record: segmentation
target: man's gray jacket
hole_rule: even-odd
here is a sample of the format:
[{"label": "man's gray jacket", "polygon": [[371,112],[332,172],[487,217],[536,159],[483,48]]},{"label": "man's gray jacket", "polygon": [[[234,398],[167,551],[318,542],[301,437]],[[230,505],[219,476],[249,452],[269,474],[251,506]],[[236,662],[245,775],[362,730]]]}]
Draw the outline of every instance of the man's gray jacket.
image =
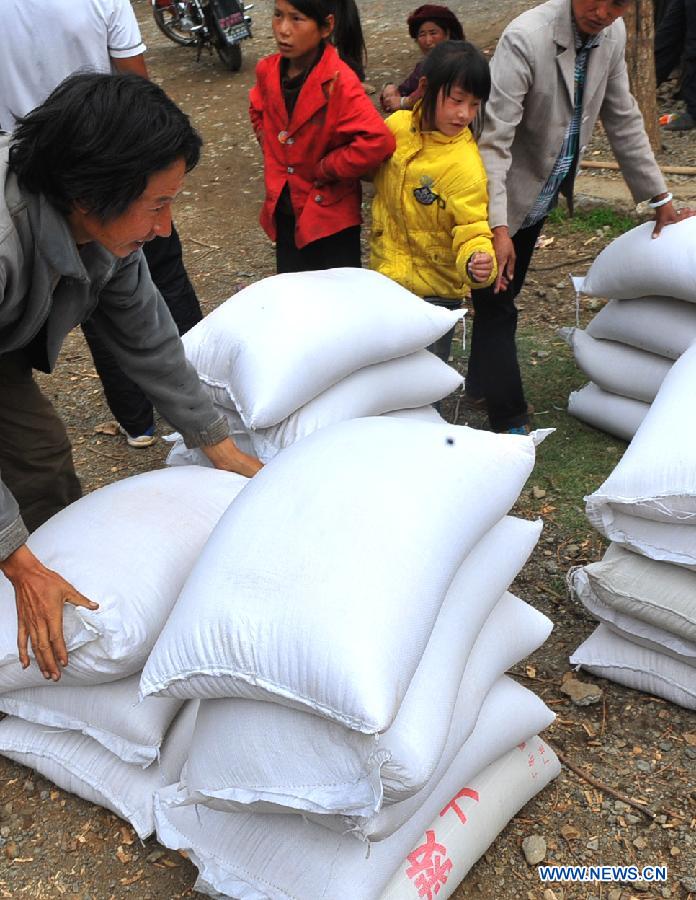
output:
[{"label": "man's gray jacket", "polygon": [[[575,63],[576,54],[570,0],[549,0],[515,18],[503,32],[491,63],[492,89],[486,108],[485,124],[479,147],[489,179],[489,220],[491,227],[508,225],[511,235],[517,231],[532,207],[554,166],[573,112]],[[584,88],[580,141],[580,158],[590,140],[597,118],[601,119],[622,173],[636,202],[666,191],[666,186],[651,150],[640,111],[630,92],[625,59],[626,32],[623,21],[619,19],[601,32],[598,46],[590,51]]]},{"label": "man's gray jacket", "polygon": [[[94,242],[78,248],[65,218],[41,196],[21,192],[15,175],[8,168],[9,135],[0,135],[0,354],[25,348],[45,325],[48,368],[53,369],[64,339],[70,330],[91,316],[122,369],[143,389],[163,416],[181,432],[188,446],[211,445],[229,435],[226,420],[216,413],[192,366],[186,360],[178,331],[165,304],[152,282],[141,250],[121,260]],[[27,535],[16,501],[0,480],[0,560],[5,558],[25,542]]]}]

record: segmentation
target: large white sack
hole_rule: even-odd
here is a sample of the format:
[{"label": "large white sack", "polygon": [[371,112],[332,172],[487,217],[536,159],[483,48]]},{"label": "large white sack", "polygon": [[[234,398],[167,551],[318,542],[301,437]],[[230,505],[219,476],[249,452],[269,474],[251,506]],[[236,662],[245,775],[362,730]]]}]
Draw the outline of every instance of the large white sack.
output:
[{"label": "large white sack", "polygon": [[[182,776],[177,803],[199,803],[227,811],[286,812],[290,810],[369,817],[380,808],[384,792],[386,804],[401,800],[417,792],[433,774],[446,743],[458,694],[466,694],[469,732],[473,729],[480,708],[493,683],[510,667],[534,651],[549,636],[550,621],[511,594],[502,598],[486,621],[471,654],[470,661],[451,692],[451,683],[458,672],[450,673],[448,664],[461,638],[461,653],[465,660],[472,640],[446,610],[450,589],[424,655],[393,725],[377,740],[318,716],[257,701],[231,699],[202,701],[190,754]],[[443,647],[439,635],[451,623],[450,647]],[[432,702],[432,683],[438,683],[438,704]],[[477,619],[473,596],[465,608],[474,606],[473,619]],[[441,665],[438,650],[444,650]]]},{"label": "large white sack", "polygon": [[[440,400],[461,386],[464,379],[457,371],[426,350],[422,350],[407,356],[371,365],[349,375],[314,398],[275,426],[251,431],[246,435],[252,453],[266,463],[281,450],[312,433],[331,424],[349,419],[379,415],[388,411],[422,407]],[[167,459],[169,465],[176,465],[179,460],[192,461],[193,455],[204,456],[200,450],[188,450],[180,438]],[[232,431],[239,427],[237,413],[218,406],[219,411],[228,417]]]},{"label": "large white sack", "polygon": [[[431,885],[435,896],[443,900],[451,896],[474,864],[523,805],[560,773],[560,762],[551,748],[537,735],[517,746],[477,775],[458,791],[435,817],[395,872],[379,900],[420,900]],[[439,856],[437,867],[431,866],[433,849]]]},{"label": "large white sack", "polygon": [[145,769],[124,762],[91,738],[74,731],[58,730],[12,718],[6,718],[0,722],[0,754],[35,771],[64,790],[92,803],[105,807],[131,823],[140,838],[144,839],[154,832],[153,797],[155,791],[177,780],[187,754],[196,716],[197,702],[190,702],[183,707],[171,727],[163,744],[159,761]]},{"label": "large white sack", "polygon": [[[619,463],[600,488],[586,499],[586,511],[591,524],[610,539],[657,559],[684,563],[684,559],[673,559],[662,553],[667,548],[659,538],[653,549],[649,544],[650,538],[631,535],[631,521],[636,518],[677,528],[687,533],[684,540],[677,540],[678,555],[687,550],[687,565],[696,564],[696,426],[696,416],[692,415],[696,377],[696,347],[691,347],[674,364],[643,422]],[[620,514],[624,516],[623,525],[628,530],[622,531],[617,518]]]},{"label": "large white sack", "polygon": [[[398,803],[383,807],[381,811],[367,820],[354,817],[311,817],[329,828],[339,827],[342,832],[349,825],[356,837],[371,841],[381,841],[388,837],[414,816],[425,802],[433,788],[453,765],[461,766],[461,781],[494,760],[497,756],[520,743],[530,731],[541,732],[551,724],[556,716],[537,696],[506,676],[501,676],[485,695],[478,715],[470,711],[480,704],[481,688],[474,681],[471,694],[476,694],[476,701],[470,705],[464,683],[459,694],[446,744],[437,766],[430,780],[414,795]],[[475,677],[476,669],[472,666],[471,677]]]},{"label": "large white sack", "polygon": [[582,284],[581,290],[588,295],[625,299],[650,296],[668,296],[696,303],[696,219],[691,218],[665,227],[657,239],[652,238],[654,222],[646,222],[618,237],[602,251],[592,264]]},{"label": "large white sack", "polygon": [[650,407],[649,403],[607,392],[591,382],[580,389],[570,394],[568,404],[568,413],[578,419],[592,426],[629,442],[632,438],[645,417]]},{"label": "large white sack", "polygon": [[383,417],[391,417],[407,419],[415,421],[426,421],[441,424],[446,421],[434,407],[430,405],[413,409],[400,409],[384,413]]},{"label": "large white sack", "polygon": [[[444,808],[449,806],[465,786],[478,789],[477,772],[458,757],[408,822],[389,838],[368,848],[348,835],[337,834],[294,815],[231,814],[200,807],[171,808],[167,804],[175,790],[175,786],[159,791],[155,801],[158,839],[167,847],[186,850],[201,873],[202,880],[223,895],[248,900],[316,900],[321,897],[337,900],[379,900],[397,869],[420,842],[423,833]],[[549,747],[539,752],[538,738],[523,734],[515,744],[529,741],[537,748],[530,763],[530,748],[512,749],[507,753],[488,746],[486,754],[513,762],[514,770],[505,763],[499,781],[486,777],[485,781],[496,793],[479,792],[483,841],[464,832],[463,841],[473,840],[472,861],[486,849],[485,838],[492,840],[517,810],[558,774],[561,767]],[[447,898],[457,885],[451,880],[436,896]],[[520,687],[514,699],[523,701],[528,691]],[[498,720],[505,718],[507,710],[498,709]],[[200,881],[196,889],[204,889]]]},{"label": "large white sack", "polygon": [[[643,620],[627,614],[602,602],[591,587],[586,568],[579,568],[569,573],[569,581],[572,591],[593,617],[607,625],[611,630],[633,642],[676,658],[690,665],[696,665],[696,643]],[[691,574],[670,564],[653,563],[663,567],[681,571],[686,575]],[[629,554],[641,559],[637,554]]]},{"label": "large white sack", "polygon": [[169,698],[147,698],[143,703],[138,702],[139,673],[124,679],[106,684],[87,686],[69,686],[51,682],[42,687],[22,689],[0,696],[0,711],[36,724],[77,731],[92,738],[125,762],[146,767],[158,758],[160,745],[182,702]]},{"label": "large white sack", "polygon": [[666,297],[644,297],[637,299],[610,300],[587,325],[585,332],[593,338],[620,342],[673,360],[679,357],[696,338],[696,305],[683,300]]},{"label": "large white sack", "polygon": [[[58,572],[81,593],[101,605],[94,611],[65,603],[63,615],[63,628],[70,660],[61,677],[61,684],[93,684],[120,679],[140,671],[199,553],[223,512],[247,483],[247,479],[233,473],[191,467],[155,471],[137,475],[98,489],[56,514],[29,537],[27,544],[45,566]],[[10,583],[0,574],[0,692],[47,684],[35,662],[23,671],[17,657],[17,622],[14,592]]]},{"label": "large white sack", "polygon": [[427,303],[388,278],[370,270],[341,268],[322,271],[281,274],[264,279],[232,296],[182,337],[187,355],[204,383],[214,389],[219,403],[232,402],[248,429],[265,428],[278,423],[318,394],[360,368],[420,350],[434,342],[460,320],[464,312],[447,310]]},{"label": "large white sack", "polygon": [[671,360],[615,341],[597,340],[578,327],[560,330],[573,351],[577,365],[586,376],[604,391],[648,403],[652,402],[672,364]]},{"label": "large white sack", "polygon": [[632,642],[620,636],[605,625],[601,623],[592,634],[570,657],[570,664],[584,668],[596,675],[648,694],[658,696],[689,709],[696,710],[696,668],[672,657]]},{"label": "large white sack", "polygon": [[690,642],[696,642],[696,575],[681,567],[653,560],[626,550],[615,544],[611,544],[602,560],[583,567],[591,590],[602,604],[626,615],[638,619]]},{"label": "large white sack", "polygon": [[252,481],[221,520],[200,557],[142,673],[141,693],[189,698],[241,697],[271,700],[310,709],[362,732],[382,732],[391,724],[422,655],[446,591],[459,565],[480,539],[513,505],[534,464],[533,438],[494,434],[453,426],[375,417],[353,420],[324,428],[277,455]]}]

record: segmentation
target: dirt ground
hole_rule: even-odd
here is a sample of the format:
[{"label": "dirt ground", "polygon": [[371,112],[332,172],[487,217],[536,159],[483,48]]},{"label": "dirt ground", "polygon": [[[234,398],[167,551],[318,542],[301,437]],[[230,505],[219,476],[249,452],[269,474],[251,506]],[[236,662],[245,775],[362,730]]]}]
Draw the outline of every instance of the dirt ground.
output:
[{"label": "dirt ground", "polygon": [[[696,897],[696,717],[658,699],[597,680],[605,690],[602,704],[577,708],[559,690],[569,654],[593,629],[584,611],[548,587],[548,578],[598,555],[599,541],[589,528],[584,545],[569,544],[568,536],[548,521],[539,548],[513,588],[557,623],[551,639],[516,674],[559,715],[547,734],[549,742],[590,779],[567,768],[543,794],[523,809],[474,868],[454,896],[504,900],[521,897],[531,900],[665,898]],[[147,43],[150,73],[191,116],[207,142],[202,163],[190,177],[175,213],[189,270],[206,312],[242,286],[273,272],[273,249],[256,222],[262,194],[262,163],[247,120],[247,99],[255,61],[273,50],[270,34],[270,0],[256,0],[253,12],[255,37],[244,48],[244,66],[237,76],[224,71],[218,59],[175,46],[155,30],[147,0],[135,0],[134,6]],[[0,897],[105,900],[132,896],[148,900],[191,896],[196,870],[186,859],[159,847],[153,839],[141,845],[131,828],[111,814],[58,790],[26,769],[0,759]],[[129,449],[122,438],[99,431],[110,418],[81,336],[75,333],[67,340],[57,371],[44,385],[68,424],[74,446],[76,464],[86,490],[162,464],[167,450],[163,441],[146,450]],[[542,885],[520,849],[524,836],[537,833],[546,839],[546,861],[573,864],[668,864],[670,881],[661,886]],[[402,23],[412,4],[401,0],[362,0],[361,7],[369,54],[368,81],[376,86],[410,69],[416,58]],[[572,246],[572,237],[559,231],[524,297],[525,318],[547,336],[569,321],[542,296],[558,289],[558,268]],[[479,1],[467,5],[463,20],[469,37],[483,47],[491,47],[503,24],[518,11],[534,4],[507,0],[491,6]],[[629,202],[619,176],[586,174],[580,179],[579,193],[621,204]],[[692,134],[669,136],[661,162],[696,164],[696,140]],[[696,199],[694,179],[670,179],[670,188],[684,201]],[[598,133],[587,158],[612,159],[604,138]],[[637,802],[637,807],[619,800],[598,782]],[[668,91],[661,92],[663,109],[674,109]]]}]

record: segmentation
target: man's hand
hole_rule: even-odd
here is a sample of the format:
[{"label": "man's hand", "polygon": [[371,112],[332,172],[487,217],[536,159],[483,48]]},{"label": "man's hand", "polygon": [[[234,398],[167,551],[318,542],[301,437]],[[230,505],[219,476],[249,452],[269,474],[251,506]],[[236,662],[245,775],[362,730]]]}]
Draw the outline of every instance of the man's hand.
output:
[{"label": "man's hand", "polygon": [[[655,210],[655,226],[652,234],[652,238],[658,238],[663,228],[667,225],[676,223],[693,216],[696,215],[696,210],[688,208],[684,208],[679,210],[675,209],[671,201]],[[653,199],[659,200],[659,197]]]},{"label": "man's hand", "polygon": [[498,274],[494,286],[494,293],[497,293],[508,288],[514,276],[516,257],[514,246],[509,234],[509,230],[507,226],[497,226],[492,229],[493,233],[493,246],[497,261],[498,267]]},{"label": "man's hand", "polygon": [[487,281],[493,271],[493,258],[489,253],[478,251],[471,255],[467,264],[467,272],[472,281],[478,283],[482,283]]},{"label": "man's hand", "polygon": [[229,436],[217,444],[206,446],[201,446],[200,448],[216,468],[237,473],[247,477],[252,477],[264,466],[258,459],[243,452],[236,446]]},{"label": "man's hand", "polygon": [[18,634],[17,641],[20,663],[25,670],[29,665],[28,644],[29,639],[37,663],[45,678],[58,681],[61,675],[60,669],[68,664],[68,655],[63,636],[63,607],[66,602],[92,610],[98,609],[98,604],[86,598],[57,573],[45,567],[25,544],[0,563],[0,569],[12,584],[15,591],[18,621]]}]

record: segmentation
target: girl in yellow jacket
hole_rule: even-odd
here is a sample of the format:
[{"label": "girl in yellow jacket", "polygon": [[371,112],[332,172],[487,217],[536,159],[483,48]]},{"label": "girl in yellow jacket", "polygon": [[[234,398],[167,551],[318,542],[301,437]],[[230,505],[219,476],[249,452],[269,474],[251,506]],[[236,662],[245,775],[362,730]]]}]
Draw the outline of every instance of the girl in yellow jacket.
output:
[{"label": "girl in yellow jacket", "polygon": [[[374,179],[376,193],[372,208],[371,267],[428,301],[451,308],[459,308],[468,290],[491,285],[498,274],[488,220],[487,178],[471,126],[482,121],[483,107],[491,89],[488,61],[476,47],[465,41],[446,41],[434,48],[425,60],[422,78],[424,97],[412,110],[397,111],[386,120],[396,139],[396,151],[376,172]],[[452,331],[430,349],[447,362],[450,353]]]}]

